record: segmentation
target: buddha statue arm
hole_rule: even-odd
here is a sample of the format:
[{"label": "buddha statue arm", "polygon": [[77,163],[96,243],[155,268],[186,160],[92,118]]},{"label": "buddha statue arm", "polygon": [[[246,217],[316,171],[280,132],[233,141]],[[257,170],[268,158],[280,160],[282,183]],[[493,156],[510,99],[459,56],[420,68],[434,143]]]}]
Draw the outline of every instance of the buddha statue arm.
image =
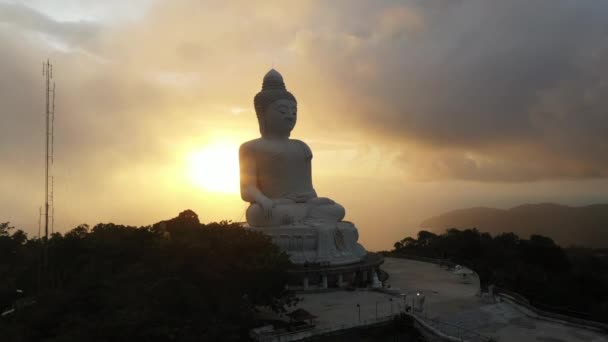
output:
[{"label": "buddha statue arm", "polygon": [[257,186],[257,169],[255,161],[251,153],[246,144],[245,144],[240,147],[239,152],[240,178],[240,186],[241,196],[243,200],[252,203],[257,203],[263,208],[265,217],[269,219],[272,217],[272,210],[274,206],[273,201],[262,193]]}]

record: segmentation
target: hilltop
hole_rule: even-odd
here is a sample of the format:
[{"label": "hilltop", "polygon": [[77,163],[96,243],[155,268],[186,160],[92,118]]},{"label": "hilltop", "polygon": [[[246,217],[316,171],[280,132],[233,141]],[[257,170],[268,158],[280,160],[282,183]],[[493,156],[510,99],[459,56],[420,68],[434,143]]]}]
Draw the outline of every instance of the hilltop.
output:
[{"label": "hilltop", "polygon": [[425,220],[421,224],[422,229],[440,233],[450,228],[476,228],[482,232],[487,232],[495,235],[504,232],[513,232],[520,236],[525,237],[536,234],[550,237],[564,247],[575,245],[598,248],[608,247],[608,204],[597,204],[579,207],[574,207],[550,203],[525,204],[506,210],[484,207],[476,207],[451,211]]}]

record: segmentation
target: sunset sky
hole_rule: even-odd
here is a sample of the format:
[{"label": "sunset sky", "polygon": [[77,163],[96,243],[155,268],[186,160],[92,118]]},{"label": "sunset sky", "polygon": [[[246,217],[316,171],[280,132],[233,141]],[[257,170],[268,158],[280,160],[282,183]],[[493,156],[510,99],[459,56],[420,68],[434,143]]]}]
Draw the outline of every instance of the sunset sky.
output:
[{"label": "sunset sky", "polygon": [[81,223],[110,222],[143,226],[171,217],[188,208],[198,213],[202,222],[221,220],[243,221],[246,205],[238,193],[238,145],[259,135],[252,97],[260,90],[262,77],[272,66],[283,74],[287,87],[298,99],[298,123],[291,136],[306,141],[313,150],[313,179],[318,195],[332,198],[346,207],[347,219],[358,225],[363,245],[372,250],[388,248],[396,241],[416,231],[421,220],[451,209],[479,206],[506,208],[524,203],[552,202],[576,206],[608,201],[608,1],[537,0],[315,1],[89,0],[0,0],[0,222],[9,221],[32,235],[38,230],[38,209],[44,202],[44,87],[41,63],[48,58],[54,65],[54,79],[57,84],[54,161],[56,230],[65,231]]}]

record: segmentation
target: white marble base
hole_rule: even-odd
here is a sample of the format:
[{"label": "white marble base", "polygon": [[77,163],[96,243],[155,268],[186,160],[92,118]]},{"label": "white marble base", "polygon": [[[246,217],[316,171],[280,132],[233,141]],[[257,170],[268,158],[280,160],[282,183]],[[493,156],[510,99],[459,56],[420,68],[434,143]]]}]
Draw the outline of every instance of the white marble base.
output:
[{"label": "white marble base", "polygon": [[314,222],[300,223],[271,227],[248,227],[251,229],[262,232],[270,236],[275,244],[289,255],[292,262],[296,264],[302,264],[309,263],[327,265],[342,265],[360,262],[367,253],[363,247],[358,243],[358,232],[353,223],[345,221],[339,222],[332,222]]}]

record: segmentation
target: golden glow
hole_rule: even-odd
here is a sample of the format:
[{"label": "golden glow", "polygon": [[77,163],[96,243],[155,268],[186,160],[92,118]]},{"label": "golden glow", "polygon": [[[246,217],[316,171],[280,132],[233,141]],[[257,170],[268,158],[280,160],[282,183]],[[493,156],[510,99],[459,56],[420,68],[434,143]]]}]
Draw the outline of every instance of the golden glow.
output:
[{"label": "golden glow", "polygon": [[238,150],[238,145],[226,142],[215,142],[207,145],[200,150],[190,153],[187,158],[187,170],[190,182],[194,185],[202,189],[210,192],[235,193],[239,192],[239,173]]}]

